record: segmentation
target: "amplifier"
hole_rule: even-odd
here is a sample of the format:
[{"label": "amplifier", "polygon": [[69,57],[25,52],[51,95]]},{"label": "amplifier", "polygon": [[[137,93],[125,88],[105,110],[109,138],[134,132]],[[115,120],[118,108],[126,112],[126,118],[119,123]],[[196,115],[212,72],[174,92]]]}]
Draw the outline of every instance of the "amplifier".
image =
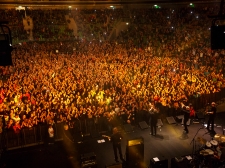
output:
[{"label": "amplifier", "polygon": [[148,167],[155,168],[168,168],[168,159],[166,159],[163,157],[160,158],[160,159],[156,157],[157,158],[154,158],[150,159],[150,166]]}]

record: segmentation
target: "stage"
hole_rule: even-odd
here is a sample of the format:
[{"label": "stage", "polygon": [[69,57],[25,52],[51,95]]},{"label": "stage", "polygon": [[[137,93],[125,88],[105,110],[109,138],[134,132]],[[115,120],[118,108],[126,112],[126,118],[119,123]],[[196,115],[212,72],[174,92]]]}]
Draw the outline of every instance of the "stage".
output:
[{"label": "stage", "polygon": [[[80,167],[80,157],[81,155],[85,156],[94,154],[96,158],[96,163],[98,168],[103,168],[115,164],[111,141],[110,143],[107,138],[102,137],[102,134],[99,134],[94,137],[89,135],[84,136],[82,141],[73,143],[68,140],[58,141],[53,145],[43,144],[36,146],[13,150],[4,152],[1,159],[1,167],[16,167],[31,168],[60,168],[64,167],[68,168],[73,167]],[[119,128],[123,136],[122,143],[122,150],[126,161],[126,151],[128,140],[143,138],[144,152],[144,157],[143,168],[148,168],[151,159],[156,157],[160,159],[168,159],[169,168],[171,164],[171,159],[183,156],[190,156],[197,151],[201,150],[205,145],[205,141],[211,141],[214,135],[210,134],[204,126],[204,122],[194,123],[189,126],[189,133],[185,134],[183,131],[183,127],[181,123],[175,124],[169,124],[166,119],[162,119],[163,124],[164,125],[157,129],[157,135],[155,136],[150,135],[150,128],[141,129],[139,125],[134,126],[132,130],[126,131],[123,127]],[[225,113],[222,112],[217,115],[215,122],[216,126],[215,127],[216,134],[223,134],[222,125],[220,125],[225,117]],[[107,132],[103,134],[109,135],[111,134]],[[105,140],[99,143],[98,140]],[[116,164],[121,163],[122,167],[122,161]]]}]

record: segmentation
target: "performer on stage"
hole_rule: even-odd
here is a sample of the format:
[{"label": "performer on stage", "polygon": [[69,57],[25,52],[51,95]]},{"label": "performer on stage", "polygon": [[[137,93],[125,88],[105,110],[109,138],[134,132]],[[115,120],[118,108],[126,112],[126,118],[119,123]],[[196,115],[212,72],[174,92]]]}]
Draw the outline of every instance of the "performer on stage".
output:
[{"label": "performer on stage", "polygon": [[211,131],[214,132],[214,121],[216,114],[217,108],[216,110],[215,103],[216,102],[212,102],[211,105],[211,109],[208,111],[205,112],[209,115],[209,117],[207,125],[207,130],[210,130],[209,127],[210,129],[210,125],[211,123]]},{"label": "performer on stage", "polygon": [[219,160],[217,160],[217,165],[214,166],[220,167],[221,166],[225,166],[225,142],[221,142],[223,143],[219,143],[218,147],[217,147],[215,152],[214,153],[214,157]]},{"label": "performer on stage", "polygon": [[125,161],[123,158],[122,154],[121,145],[122,136],[119,132],[117,127],[114,127],[113,129],[113,133],[110,138],[111,141],[113,145],[113,149],[114,153],[115,161],[118,162],[118,158],[117,151],[118,150],[120,157],[121,161]]},{"label": "performer on stage", "polygon": [[150,111],[151,117],[151,133],[150,134],[154,136],[155,136],[157,131],[156,132],[157,128],[157,121],[159,112],[159,108],[154,105],[152,105],[152,107]]},{"label": "performer on stage", "polygon": [[190,117],[190,107],[189,106],[185,106],[184,103],[181,103],[181,106],[184,117],[183,122],[184,127],[184,131],[187,133],[189,133],[189,131],[187,127],[187,123]]}]

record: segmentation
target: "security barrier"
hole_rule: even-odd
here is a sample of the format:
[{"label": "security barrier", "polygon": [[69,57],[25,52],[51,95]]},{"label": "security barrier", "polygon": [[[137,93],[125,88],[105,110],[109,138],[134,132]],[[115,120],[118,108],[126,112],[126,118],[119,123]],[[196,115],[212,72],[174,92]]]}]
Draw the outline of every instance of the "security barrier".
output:
[{"label": "security barrier", "polygon": [[[19,133],[16,133],[12,130],[4,130],[0,135],[0,150],[4,148],[8,150],[25,147],[28,146],[37,145],[41,143],[47,143],[49,135],[48,134],[48,126],[40,124],[40,125],[34,127],[21,129]],[[101,133],[111,131],[112,126],[117,126],[119,125],[109,124],[109,123],[106,117],[102,116],[98,118],[91,118],[80,120],[75,120],[73,127],[68,130],[73,140],[79,139],[85,135],[97,132],[98,134]],[[222,88],[220,92],[209,94],[205,94],[197,95],[189,97],[189,100],[193,105],[196,110],[204,108],[206,104],[213,102],[218,102],[224,98],[225,92],[225,88]],[[63,123],[57,123],[53,125],[55,141],[63,140],[65,135]],[[145,118],[143,110],[139,110],[135,116],[136,120],[136,124],[144,120]],[[127,124],[122,122],[118,123],[117,124],[121,125]]]}]

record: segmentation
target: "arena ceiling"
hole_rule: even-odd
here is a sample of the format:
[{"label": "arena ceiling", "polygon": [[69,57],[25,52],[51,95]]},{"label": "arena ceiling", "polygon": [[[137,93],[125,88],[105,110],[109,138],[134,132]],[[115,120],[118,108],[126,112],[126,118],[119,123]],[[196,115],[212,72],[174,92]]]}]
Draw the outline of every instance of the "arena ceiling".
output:
[{"label": "arena ceiling", "polygon": [[163,4],[168,3],[172,4],[176,3],[176,4],[180,3],[184,4],[185,3],[217,3],[221,1],[222,0],[118,0],[100,1],[102,0],[92,1],[81,0],[75,1],[25,1],[19,1],[5,0],[1,0],[1,5],[65,5],[63,4],[70,5],[110,5],[128,5],[135,4],[133,5],[140,4]]}]

